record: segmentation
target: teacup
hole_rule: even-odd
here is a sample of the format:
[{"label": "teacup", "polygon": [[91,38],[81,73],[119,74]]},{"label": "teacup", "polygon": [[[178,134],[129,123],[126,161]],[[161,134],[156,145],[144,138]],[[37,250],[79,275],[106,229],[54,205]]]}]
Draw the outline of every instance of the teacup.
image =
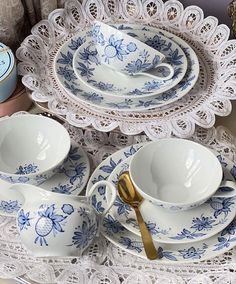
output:
[{"label": "teacup", "polygon": [[52,119],[37,115],[24,114],[19,116],[14,116],[0,120],[0,178],[11,183],[27,183],[37,185],[41,184],[55,173],[65,160],[70,150],[70,137],[66,129],[59,123]]},{"label": "teacup", "polygon": [[187,210],[200,205],[212,196],[219,197],[231,197],[236,195],[236,184],[232,181],[226,181],[222,182],[222,177],[223,173],[221,165],[216,156],[207,148],[197,143],[187,140],[174,138],[170,138],[148,143],[139,150],[132,158],[130,166],[130,173],[131,179],[138,192],[146,199],[158,206],[171,210]]},{"label": "teacup", "polygon": [[[166,63],[162,63],[165,57],[162,53],[133,37],[104,23],[95,20],[93,27],[93,38],[101,63],[106,65],[115,70],[130,75],[143,75],[152,77],[156,79],[167,80],[173,77],[174,73],[174,69],[171,65]],[[148,70],[153,69],[159,67],[163,67],[169,70],[169,74],[167,76],[163,77],[156,76],[147,72]]]}]

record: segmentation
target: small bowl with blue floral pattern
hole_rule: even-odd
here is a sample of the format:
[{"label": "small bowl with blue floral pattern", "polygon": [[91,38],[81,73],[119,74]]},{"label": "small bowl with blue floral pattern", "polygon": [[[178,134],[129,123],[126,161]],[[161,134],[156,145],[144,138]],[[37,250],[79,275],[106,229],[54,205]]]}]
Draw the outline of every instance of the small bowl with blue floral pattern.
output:
[{"label": "small bowl with blue floral pattern", "polygon": [[173,67],[169,64],[163,62],[165,57],[162,53],[149,46],[143,42],[117,29],[102,22],[96,21],[95,20],[92,30],[94,45],[96,46],[97,52],[100,58],[100,62],[105,65],[119,72],[124,73],[128,75],[141,75],[152,76],[148,71],[159,67],[164,68],[168,70],[165,77],[161,77],[155,76],[156,79],[167,80],[173,77],[174,71]]},{"label": "small bowl with blue floral pattern", "polygon": [[35,185],[39,185],[54,175],[67,157],[70,149],[71,144],[70,137],[66,129],[56,121],[49,118],[37,115],[25,114],[0,119],[0,177],[1,179],[11,183],[26,183]]}]

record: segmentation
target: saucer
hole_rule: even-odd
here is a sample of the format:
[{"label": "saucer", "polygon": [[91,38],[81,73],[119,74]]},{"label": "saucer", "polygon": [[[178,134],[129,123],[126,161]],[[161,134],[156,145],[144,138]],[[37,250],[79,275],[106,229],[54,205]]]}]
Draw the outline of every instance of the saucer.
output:
[{"label": "saucer", "polygon": [[[215,257],[233,248],[236,244],[236,217],[227,227],[220,232],[204,240],[191,243],[177,244],[172,244],[166,243],[161,245],[157,242],[153,241],[155,245],[162,257],[158,262],[164,263],[167,262],[176,262],[180,263],[185,262],[195,262]],[[122,249],[132,254],[146,259],[146,256],[141,238],[132,232],[126,229],[115,217],[110,210],[105,216],[101,230],[102,234],[111,242]],[[100,180],[107,180],[114,169],[126,159],[136,153],[136,152],[144,143],[140,144],[132,145],[118,151],[107,158],[97,167],[88,181],[87,192],[93,184]],[[96,194],[92,196],[92,202],[94,209],[100,212],[103,210],[104,202],[106,203],[106,188],[101,187]],[[236,180],[236,165],[221,155],[218,155],[218,158],[221,162],[223,168],[226,169]]]},{"label": "saucer", "polygon": [[[39,187],[49,191],[65,194],[77,195],[82,191],[86,184],[90,173],[90,166],[88,157],[84,150],[77,143],[73,142],[68,156],[59,171],[56,173],[49,179],[42,183]],[[20,208],[23,201],[23,197],[15,192],[7,189],[13,184],[0,180],[0,215],[10,216],[15,217],[17,212]]]},{"label": "saucer", "polygon": [[[172,88],[178,84],[183,78],[187,69],[187,59],[183,51],[175,42],[164,36],[159,32],[153,37],[148,37],[145,32],[138,32],[136,31],[130,34],[136,38],[141,39],[148,45],[154,45],[156,41],[160,41],[162,44],[158,46],[158,50],[166,57],[165,62],[171,65],[174,69],[174,76],[168,80],[152,79],[144,75],[129,76],[112,69],[108,66],[102,64],[95,45],[93,41],[87,41],[81,45],[75,53],[73,59],[73,68],[76,75],[82,82],[92,88],[96,91],[100,91],[112,97],[114,96],[131,98],[148,96],[150,94],[159,94]],[[166,69],[156,67],[156,75],[162,77],[165,75]],[[136,64],[133,68],[138,68],[138,60]],[[145,61],[145,55],[143,60]]]},{"label": "saucer", "polygon": [[[232,198],[211,198],[205,203],[197,207],[190,210],[174,212],[161,208],[146,200],[144,200],[140,207],[140,211],[152,236],[153,239],[161,243],[188,243],[205,239],[220,232],[228,225],[229,225],[236,215],[236,197]],[[135,211],[127,204],[125,204],[118,196],[111,211],[114,217],[126,228],[130,231],[140,236],[141,236],[138,224],[136,218]],[[125,159],[113,170],[108,179],[112,183],[117,186],[118,179],[121,173],[129,169],[131,157]]]},{"label": "saucer", "polygon": [[[92,39],[92,30],[82,31],[79,34],[65,42],[58,51],[55,57],[54,67],[57,81],[65,90],[72,99],[84,103],[103,109],[125,111],[143,111],[154,108],[163,106],[172,103],[187,94],[193,87],[197,80],[199,73],[199,63],[197,55],[187,43],[178,37],[170,33],[149,27],[142,30],[149,33],[153,38],[157,32],[161,31],[165,37],[173,39],[180,47],[184,52],[187,58],[188,63],[188,67],[185,75],[181,82],[172,89],[155,96],[152,99],[153,94],[150,94],[142,98],[137,97],[135,98],[125,98],[114,96],[112,99],[101,92],[95,91],[80,81],[75,74],[72,65],[73,57],[76,51],[83,43]],[[120,29],[129,29],[133,32],[137,32],[132,29],[132,25],[127,25],[125,26],[119,26]]]}]

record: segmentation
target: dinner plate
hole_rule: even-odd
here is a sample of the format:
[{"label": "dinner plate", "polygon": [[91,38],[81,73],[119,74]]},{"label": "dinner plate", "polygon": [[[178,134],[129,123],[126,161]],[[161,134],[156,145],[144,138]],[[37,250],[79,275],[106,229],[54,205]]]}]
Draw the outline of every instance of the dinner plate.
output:
[{"label": "dinner plate", "polygon": [[[49,191],[65,194],[69,194],[78,195],[82,191],[86,184],[90,173],[90,166],[88,157],[84,150],[76,143],[72,142],[71,148],[67,158],[58,172],[54,174],[51,178],[42,183],[39,187]],[[12,184],[6,181],[0,180],[0,215],[9,216],[15,217],[23,202],[23,196],[15,191],[7,190]]]},{"label": "dinner plate", "polygon": [[[153,79],[144,75],[140,75],[130,76],[117,71],[101,63],[96,47],[93,41],[87,41],[81,45],[75,53],[73,59],[73,68],[78,78],[84,83],[96,91],[100,91],[112,97],[114,96],[131,98],[149,96],[149,94],[159,94],[172,88],[178,84],[183,78],[187,69],[187,59],[182,49],[173,41],[166,37],[159,30],[154,37],[151,32],[143,30],[131,32],[130,35],[138,39],[155,48],[165,56],[164,62],[170,64],[174,69],[174,75],[171,79],[167,80]],[[152,73],[160,77],[167,76],[166,72],[166,68],[157,68]],[[134,64],[133,68],[138,68],[139,61]],[[161,44],[156,45],[158,40]],[[145,53],[143,59],[145,63]]]},{"label": "dinner plate", "polygon": [[[76,100],[101,108],[110,110],[131,111],[142,111],[166,105],[179,99],[189,92],[193,87],[197,80],[199,73],[199,64],[197,56],[193,50],[185,41],[174,35],[165,31],[162,31],[163,35],[175,41],[182,49],[187,57],[188,67],[185,75],[181,82],[171,89],[158,95],[157,97],[152,98],[148,97],[140,98],[125,98],[114,96],[114,98],[107,97],[101,92],[95,91],[80,81],[75,74],[72,63],[75,52],[84,42],[91,41],[92,35],[92,31],[90,28],[89,30],[80,32],[75,36],[64,43],[58,51],[55,57],[54,67],[57,80],[65,90],[72,100]],[[154,37],[159,30],[150,28],[150,31]],[[118,27],[126,29],[128,28],[135,32],[130,24],[126,26],[120,26]],[[149,31],[149,28],[142,28],[146,31]]]},{"label": "dinner plate", "polygon": [[[161,260],[155,260],[162,263],[167,262],[195,262],[208,259],[214,257],[227,251],[236,245],[236,217],[227,227],[220,232],[206,239],[190,243],[178,244],[169,243],[161,244],[158,242],[154,241],[154,243],[159,252],[162,257]],[[115,245],[128,252],[134,255],[142,257],[146,259],[146,257],[141,238],[139,236],[128,230],[117,220],[111,210],[106,214],[101,227],[101,231],[104,236]],[[93,184],[100,180],[107,180],[112,172],[122,161],[128,157],[133,155],[144,144],[136,144],[122,149],[105,159],[95,170],[89,180],[87,187],[87,193]],[[100,187],[96,193],[92,196],[92,204],[95,210],[102,212],[104,209],[106,202],[106,187]],[[221,155],[217,155],[224,169],[225,167],[230,174],[235,180],[236,176],[236,165]],[[222,206],[222,211],[226,211],[228,210]]]},{"label": "dinner plate", "polygon": [[[144,200],[140,207],[140,211],[152,236],[152,238],[161,243],[186,243],[205,239],[223,230],[228,225],[229,225],[236,215],[236,197],[232,198],[212,198],[203,204],[190,210],[174,212],[154,205],[154,204],[146,200]],[[138,224],[136,218],[135,211],[130,206],[126,204],[117,196],[116,200],[112,209],[112,213],[117,220],[126,228],[130,231],[140,236],[141,236]],[[117,186],[118,179],[121,173],[129,169],[131,157],[123,160],[111,173],[108,180]],[[226,209],[223,212],[222,208]]]}]

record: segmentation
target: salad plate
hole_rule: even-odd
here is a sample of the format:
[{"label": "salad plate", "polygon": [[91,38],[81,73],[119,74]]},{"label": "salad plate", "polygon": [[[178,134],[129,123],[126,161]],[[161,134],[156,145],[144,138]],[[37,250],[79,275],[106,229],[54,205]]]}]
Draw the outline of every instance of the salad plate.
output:
[{"label": "salad plate", "polygon": [[[140,211],[152,236],[153,239],[161,243],[188,243],[205,239],[223,230],[228,225],[229,225],[236,215],[236,197],[232,198],[211,198],[203,204],[190,210],[175,212],[156,206],[152,203],[144,200],[140,207]],[[116,219],[126,228],[137,235],[141,236],[138,224],[136,218],[135,211],[127,204],[125,204],[118,196],[111,211],[115,219]],[[131,157],[125,159],[113,170],[108,179],[112,183],[117,187],[118,180],[121,173],[129,169]]]},{"label": "salad plate", "polygon": [[[185,262],[195,262],[212,258],[229,250],[236,245],[236,217],[226,228],[214,235],[204,240],[181,244],[161,243],[154,241],[154,243],[159,252],[162,257],[160,260],[155,260],[162,263],[171,261],[180,263]],[[140,237],[127,229],[116,219],[111,210],[105,216],[101,229],[102,234],[115,245],[132,254],[146,259],[146,255],[144,250],[142,241]],[[126,159],[136,153],[137,150],[145,144],[141,144],[132,145],[118,151],[107,158],[98,166],[90,178],[87,187],[87,193],[93,184],[100,180],[107,180],[114,169]],[[101,212],[104,208],[104,202],[106,203],[106,187],[100,187],[97,192],[92,197],[92,204],[95,210]],[[222,155],[218,155],[218,158],[222,165],[223,169],[226,169],[235,180],[236,176],[236,166]],[[225,210],[223,206],[221,210]]]},{"label": "salad plate", "polygon": [[[73,57],[76,51],[83,43],[92,39],[92,30],[90,29],[82,32],[65,42],[56,54],[54,64],[55,72],[57,81],[65,90],[72,100],[74,100],[104,109],[124,111],[143,111],[154,108],[163,106],[173,102],[181,98],[191,90],[196,82],[199,74],[199,61],[193,49],[183,40],[165,31],[161,31],[165,37],[170,38],[177,43],[184,52],[187,58],[187,63],[188,65],[186,73],[182,80],[176,86],[169,90],[158,95],[154,95],[154,98],[148,97],[125,98],[114,96],[112,99],[101,92],[92,89],[80,81],[75,74],[73,67]],[[155,29],[150,31],[154,39],[156,34],[159,30]],[[131,25],[118,27],[128,29],[128,28],[134,32]],[[149,31],[149,28],[145,28],[145,31]],[[151,96],[154,94],[148,94]]]},{"label": "salad plate", "polygon": [[[78,195],[82,191],[86,184],[90,173],[90,166],[88,157],[84,150],[76,143],[72,141],[72,145],[68,156],[60,169],[50,178],[38,186],[46,190],[59,193],[66,194]],[[0,215],[9,216],[15,217],[23,202],[23,196],[18,193],[7,189],[12,185],[6,181],[0,180]]]},{"label": "salad plate", "polygon": [[[170,80],[151,79],[145,75],[133,76],[129,76],[115,70],[101,63],[100,57],[93,41],[87,41],[81,45],[75,53],[73,59],[73,68],[77,77],[84,83],[96,91],[100,91],[112,97],[114,96],[131,98],[149,96],[150,93],[156,95],[175,87],[183,78],[187,69],[187,59],[182,49],[173,41],[163,35],[159,30],[154,38],[151,32],[139,30],[137,30],[129,34],[132,36],[142,41],[148,45],[153,46],[165,56],[165,62],[171,65],[174,69],[174,75]],[[138,60],[129,65],[130,69],[138,70],[147,61],[148,54],[143,54],[142,58],[143,62]],[[152,73],[160,77],[166,76],[166,68],[157,68],[150,73]],[[154,45],[157,41],[162,43],[156,46]]]}]

